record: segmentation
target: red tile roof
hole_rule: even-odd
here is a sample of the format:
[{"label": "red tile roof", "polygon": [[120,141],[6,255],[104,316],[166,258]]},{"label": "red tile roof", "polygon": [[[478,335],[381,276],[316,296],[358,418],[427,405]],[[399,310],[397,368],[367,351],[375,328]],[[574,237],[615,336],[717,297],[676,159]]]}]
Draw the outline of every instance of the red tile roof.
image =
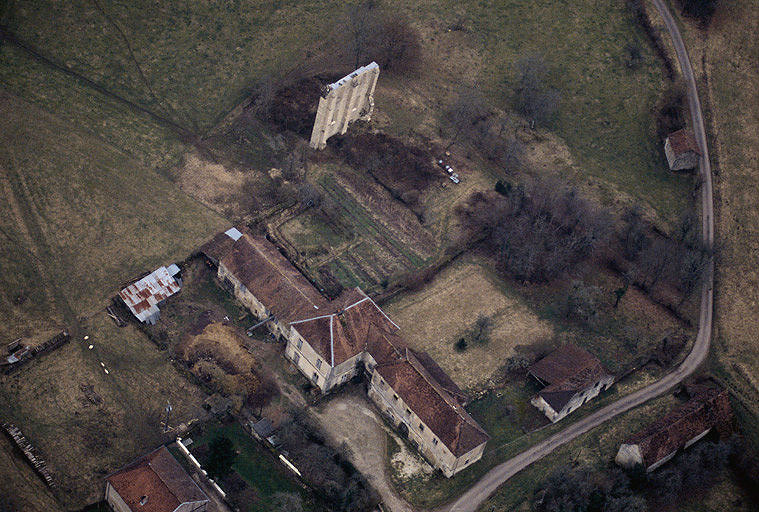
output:
[{"label": "red tile roof", "polygon": [[342,294],[326,309],[328,313],[311,318],[294,322],[292,325],[317,353],[333,367],[367,350],[370,338],[369,334],[373,327],[385,333],[393,333],[398,331],[398,326],[390,320],[374,302],[359,289],[356,288]]},{"label": "red tile roof", "polygon": [[528,371],[542,382],[548,384],[539,394],[556,412],[560,411],[575,394],[588,388],[604,377],[611,375],[605,369],[597,358],[583,349],[572,344],[566,344],[531,366]]},{"label": "red tile roof", "polygon": [[221,258],[220,263],[233,275],[266,307],[282,322],[287,323],[319,314],[328,303],[315,287],[284,257],[274,245],[263,237],[253,235],[246,231]]},{"label": "red tile roof", "polygon": [[688,129],[682,129],[672,133],[668,137],[672,150],[676,156],[692,151],[700,155],[701,153],[693,133]]},{"label": "red tile roof", "polygon": [[710,428],[727,426],[732,415],[727,391],[712,388],[697,395],[683,405],[648,426],[627,439],[624,444],[639,446],[644,465],[648,468],[676,450],[683,447],[687,442]]},{"label": "red tile roof", "polygon": [[395,361],[378,365],[376,370],[394,391],[456,457],[465,454],[488,440],[489,436],[452,396],[435,380],[410,350],[406,350],[402,357]]},{"label": "red tile roof", "polygon": [[[187,474],[164,446],[130,464],[126,467],[109,476],[107,480],[133,512],[172,512],[182,503],[190,502],[207,501],[207,497]],[[142,498],[146,497],[145,505],[139,505]]]}]

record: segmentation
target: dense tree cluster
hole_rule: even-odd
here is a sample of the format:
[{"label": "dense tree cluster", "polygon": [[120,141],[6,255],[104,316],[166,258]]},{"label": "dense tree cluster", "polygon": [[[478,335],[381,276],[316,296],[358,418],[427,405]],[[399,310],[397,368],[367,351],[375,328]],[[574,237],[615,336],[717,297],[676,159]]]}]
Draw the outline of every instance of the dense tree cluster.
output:
[{"label": "dense tree cluster", "polygon": [[346,456],[325,443],[324,439],[317,434],[317,430],[311,427],[306,418],[299,414],[294,414],[293,419],[281,427],[278,436],[282,441],[284,450],[288,452],[290,458],[302,473],[303,477],[325,497],[331,504],[330,510],[338,512],[361,512],[372,510],[379,500],[376,493],[364,478],[347,460]]},{"label": "dense tree cluster", "polygon": [[662,282],[667,282],[676,286],[682,293],[683,301],[688,298],[701,282],[711,252],[710,248],[704,246],[701,235],[697,215],[691,211],[684,213],[674,229],[671,237],[665,237],[650,232],[639,209],[631,209],[623,216],[624,226],[619,235],[624,257],[633,264],[629,271],[630,279],[646,290],[650,290]]},{"label": "dense tree cluster", "polygon": [[679,0],[682,9],[682,13],[686,16],[697,18],[703,27],[708,24],[716,9],[718,4],[718,0]]},{"label": "dense tree cluster", "polygon": [[709,489],[726,468],[731,468],[742,474],[746,469],[742,464],[741,454],[745,453],[745,445],[740,438],[734,437],[727,441],[702,441],[682,453],[665,466],[650,474],[640,467],[627,471],[614,466],[605,472],[593,471],[585,468],[575,469],[564,467],[557,470],[548,477],[533,498],[532,509],[537,512],[643,512],[669,506],[693,495],[694,491],[701,492]]},{"label": "dense tree cluster", "polygon": [[338,45],[357,68],[375,60],[383,71],[402,74],[416,70],[420,62],[422,53],[421,39],[417,30],[404,18],[396,12],[383,8],[376,0],[365,0],[348,7],[343,23],[339,25],[338,36]]},{"label": "dense tree cluster", "polygon": [[484,156],[501,167],[508,174],[520,165],[524,149],[522,143],[516,136],[517,126],[516,121],[506,114],[497,112],[492,109],[484,95],[476,85],[463,87],[457,94],[454,100],[445,111],[443,121],[448,128],[448,134],[450,138],[449,147],[458,142],[466,142],[477,148]]},{"label": "dense tree cluster", "polygon": [[610,217],[607,211],[596,208],[577,194],[575,190],[550,180],[540,180],[532,183],[526,187],[520,186],[513,187],[506,195],[475,193],[459,211],[466,233],[465,238],[471,241],[483,239],[486,245],[497,257],[503,270],[517,279],[532,282],[543,282],[552,280],[587,258],[608,242],[610,229]]},{"label": "dense tree cluster", "polygon": [[514,101],[514,106],[523,116],[529,120],[532,126],[549,124],[558,108],[560,100],[559,91],[549,85],[549,68],[544,58],[538,54],[529,54],[519,59],[515,64],[516,81]]}]

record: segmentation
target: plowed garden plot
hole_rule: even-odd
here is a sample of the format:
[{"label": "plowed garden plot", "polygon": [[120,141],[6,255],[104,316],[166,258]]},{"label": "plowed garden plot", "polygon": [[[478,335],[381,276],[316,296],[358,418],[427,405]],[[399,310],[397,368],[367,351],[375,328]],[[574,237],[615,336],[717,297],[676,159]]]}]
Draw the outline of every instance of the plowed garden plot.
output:
[{"label": "plowed garden plot", "polygon": [[[386,191],[374,183],[380,198],[372,198],[368,192],[358,196],[352,187],[345,186],[341,179],[332,174],[323,173],[317,180],[324,192],[325,200],[334,205],[329,217],[311,210],[306,211],[280,225],[278,230],[306,261],[306,267],[325,269],[346,287],[359,286],[367,291],[372,291],[393,275],[423,267],[432,258],[434,245],[431,235],[420,225],[413,213],[392,199]],[[400,215],[392,216],[398,211],[403,211],[408,217],[404,218]],[[364,198],[370,198],[369,205],[365,205]]]}]

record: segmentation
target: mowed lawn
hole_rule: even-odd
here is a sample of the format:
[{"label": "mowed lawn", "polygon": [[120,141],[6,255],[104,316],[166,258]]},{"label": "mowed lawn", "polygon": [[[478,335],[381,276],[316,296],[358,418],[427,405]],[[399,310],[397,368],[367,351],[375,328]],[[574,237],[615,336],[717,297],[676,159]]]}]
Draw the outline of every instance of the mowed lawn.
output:
[{"label": "mowed lawn", "polygon": [[[520,345],[524,346],[552,337],[555,328],[550,321],[541,319],[518,295],[509,294],[502,281],[493,270],[471,258],[463,258],[448,266],[420,291],[404,293],[383,306],[388,315],[400,326],[404,337],[413,348],[428,352],[462,389],[481,389],[491,384],[506,359],[514,355],[514,348]],[[492,334],[488,343],[471,343],[463,353],[456,350],[455,344],[460,337],[468,337],[479,315],[486,315],[493,320]]]},{"label": "mowed lawn", "polygon": [[[195,248],[225,225],[223,220],[174,188],[166,179],[138,165],[132,157],[15,97],[0,91],[0,168],[10,186],[3,189],[4,196],[12,193],[21,215],[0,218],[0,225],[29,246],[10,256],[21,271],[18,281],[8,283],[29,292],[31,297],[20,308],[31,307],[47,293],[55,296],[58,309],[66,307],[76,314],[88,313],[100,307],[129,280],[158,266],[186,258]],[[37,258],[24,257],[24,251],[37,251]],[[11,289],[2,291],[12,297],[17,290]],[[26,230],[28,237],[19,236]]]},{"label": "mowed lawn", "polygon": [[[133,459],[155,448],[175,434],[164,435],[161,423],[167,400],[171,402],[173,409],[171,422],[173,426],[203,415],[202,402],[206,395],[202,390],[180,375],[163,353],[131,324],[119,329],[105,313],[99,313],[85,322],[81,329],[90,336],[88,340],[75,339],[51,353],[42,356],[11,375],[0,377],[0,417],[17,424],[47,462],[59,489],[56,493],[66,509],[78,509],[102,497],[104,477]],[[81,389],[81,385],[90,386],[102,399],[102,405],[92,404]]]}]

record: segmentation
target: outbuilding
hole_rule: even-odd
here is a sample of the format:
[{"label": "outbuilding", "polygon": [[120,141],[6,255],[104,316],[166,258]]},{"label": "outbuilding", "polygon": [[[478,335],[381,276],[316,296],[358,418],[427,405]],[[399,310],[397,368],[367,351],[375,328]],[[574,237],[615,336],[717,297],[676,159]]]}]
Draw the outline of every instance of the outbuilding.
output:
[{"label": "outbuilding", "polygon": [[672,133],[666,138],[664,148],[666,157],[671,170],[681,170],[692,169],[698,166],[699,159],[701,152],[692,131],[688,129],[682,129]]},{"label": "outbuilding", "polygon": [[206,512],[209,500],[206,495],[190,477],[164,445],[154,451],[140,458],[106,478],[105,499],[114,512]]}]

